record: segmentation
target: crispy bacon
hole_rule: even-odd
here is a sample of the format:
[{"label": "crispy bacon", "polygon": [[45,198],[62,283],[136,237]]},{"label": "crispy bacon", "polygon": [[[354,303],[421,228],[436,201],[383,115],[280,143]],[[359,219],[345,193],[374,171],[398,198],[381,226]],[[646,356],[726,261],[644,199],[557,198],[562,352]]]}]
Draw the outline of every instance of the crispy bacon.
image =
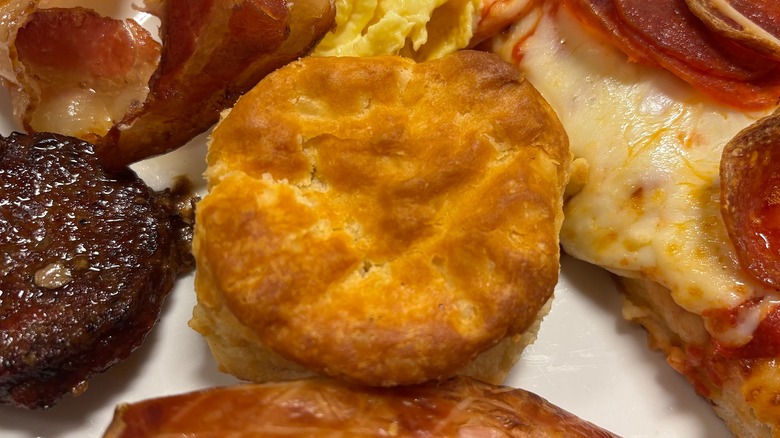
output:
[{"label": "crispy bacon", "polygon": [[[695,41],[696,34],[706,30],[695,21],[680,18],[676,15],[685,0],[658,0],[643,3],[633,0],[563,0],[564,4],[589,28],[595,31],[626,53],[632,60],[663,67],[714,99],[741,109],[756,110],[771,108],[780,101],[780,63],[766,60],[757,61],[751,53],[745,52],[731,43],[729,49],[723,49],[723,41],[713,36]],[[702,49],[704,43],[708,49]]]},{"label": "crispy bacon", "polygon": [[163,48],[161,63],[150,83],[151,92],[143,106],[132,111],[99,142],[101,156],[108,167],[118,167],[175,149],[209,128],[218,120],[221,111],[232,106],[241,94],[249,90],[271,71],[309,52],[334,24],[335,8],[330,0],[302,0],[291,2],[280,0],[171,0],[164,3],[161,17]]},{"label": "crispy bacon", "polygon": [[153,38],[132,20],[121,22],[84,9],[41,9],[31,12],[18,8],[10,12],[17,14],[18,32],[7,31],[11,49],[9,55],[15,76],[9,82],[16,115],[23,127],[30,132],[47,131],[69,134],[95,143],[106,167],[120,168],[137,161],[175,149],[209,128],[218,120],[220,112],[232,104],[269,72],[307,53],[334,24],[335,8],[331,0],[303,0],[292,2],[281,0],[156,0],[147,2],[147,11],[160,15],[162,51]]},{"label": "crispy bacon", "polygon": [[[252,87],[232,82],[259,60],[265,59],[279,49],[289,34],[289,12],[283,2],[278,0],[233,2],[214,0],[176,0],[163,2],[161,33],[163,49],[161,62],[150,83],[150,93],[143,104],[132,109],[99,143],[101,156],[113,168],[168,151],[183,144],[215,123],[221,110],[232,105],[239,95]],[[256,77],[255,84],[268,71],[260,69]]]},{"label": "crispy bacon", "polygon": [[36,8],[38,2],[33,0],[7,0],[0,2],[0,77],[5,82],[15,83],[16,77],[14,70],[14,66],[10,55],[11,49],[11,42],[15,39],[17,31],[28,15],[32,13]]},{"label": "crispy bacon", "polygon": [[148,82],[160,59],[160,46],[150,35],[133,20],[122,21],[104,17],[89,9],[79,8],[38,9],[29,14],[23,26],[19,28],[14,42],[17,86],[13,94],[18,101],[16,117],[28,132],[57,132],[93,141],[107,133],[111,126],[122,118],[130,106],[143,100],[148,93]]}]

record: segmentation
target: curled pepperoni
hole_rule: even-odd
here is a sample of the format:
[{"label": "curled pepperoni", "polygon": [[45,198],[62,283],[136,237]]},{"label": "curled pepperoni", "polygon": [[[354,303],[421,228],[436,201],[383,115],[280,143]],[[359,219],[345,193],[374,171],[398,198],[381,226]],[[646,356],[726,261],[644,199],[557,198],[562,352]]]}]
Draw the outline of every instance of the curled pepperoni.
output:
[{"label": "curled pepperoni", "polygon": [[682,60],[691,67],[706,73],[738,80],[748,80],[760,77],[775,67],[776,63],[768,59],[762,58],[709,30],[689,9],[683,0],[615,0],[616,7],[622,19],[645,39],[648,43],[662,51],[664,55],[671,56]]},{"label": "curled pepperoni", "polygon": [[773,35],[780,36],[780,3],[775,0],[728,0],[729,4],[758,25]]},{"label": "curled pepperoni", "polygon": [[[693,57],[686,48],[677,47],[678,56],[673,56],[672,51],[653,41],[659,37],[650,38],[625,21],[619,10],[615,0],[562,0],[563,4],[588,27],[627,54],[630,59],[650,65],[661,66],[717,101],[745,110],[764,110],[776,106],[780,100],[780,63],[762,60],[758,61],[761,68],[749,67],[753,57],[743,53],[748,60],[742,67],[746,71],[753,69],[753,73],[747,73],[748,79],[728,77],[728,73],[718,69],[709,71],[698,68],[688,60]],[[675,44],[675,38],[663,38],[664,44],[669,45]],[[653,2],[645,2],[650,4],[647,8],[660,8]],[[683,0],[659,0],[681,4]],[[675,17],[666,17],[666,23],[670,22]],[[730,59],[736,63],[738,59]]]},{"label": "curled pepperoni", "polygon": [[714,32],[736,41],[745,46],[757,51],[770,58],[780,60],[780,4],[775,0],[684,0],[691,11],[707,26]]},{"label": "curled pepperoni", "polygon": [[721,212],[730,238],[741,266],[758,280],[773,288],[780,288],[780,165],[780,115],[780,111],[758,121],[735,136],[724,148],[720,166],[721,188]]}]

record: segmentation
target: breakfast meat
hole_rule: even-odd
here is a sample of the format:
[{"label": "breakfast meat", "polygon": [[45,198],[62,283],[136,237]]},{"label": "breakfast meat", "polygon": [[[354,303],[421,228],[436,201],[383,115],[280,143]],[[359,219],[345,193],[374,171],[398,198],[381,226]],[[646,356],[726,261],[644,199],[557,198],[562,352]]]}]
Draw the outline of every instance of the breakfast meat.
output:
[{"label": "breakfast meat", "polygon": [[13,114],[19,126],[30,132],[54,132],[94,141],[104,136],[113,125],[123,118],[129,107],[143,101],[149,92],[149,81],[160,62],[161,45],[147,31],[134,20],[119,20],[103,16],[88,8],[43,8],[40,2],[27,2],[26,8],[3,12],[16,20],[6,28],[8,53],[7,65],[3,65],[4,84],[11,94]]},{"label": "breakfast meat", "polygon": [[[774,107],[780,98],[780,62],[713,32],[691,11],[683,0],[658,0],[651,2],[639,0],[563,0],[564,4],[573,10],[586,26],[603,35],[632,58],[648,65],[661,66],[708,95],[729,105],[746,110],[759,110]],[[751,11],[760,11],[758,7],[749,7]]]},{"label": "breakfast meat", "polygon": [[562,191],[569,177],[570,157],[567,137],[549,106],[512,66],[485,52],[463,51],[422,64],[397,56],[362,58],[305,58],[276,71],[238,101],[213,131],[208,152],[208,193],[198,207],[193,245],[197,264],[195,287],[199,299],[190,325],[205,336],[222,369],[243,379],[259,381],[319,373],[372,385],[410,384],[453,376],[497,344],[501,350],[471,372],[485,380],[501,382],[525,343],[521,335],[538,321],[558,279]]},{"label": "breakfast meat", "polygon": [[204,132],[217,122],[221,111],[232,106],[239,96],[250,89],[267,74],[291,61],[307,54],[334,25],[335,9],[332,0],[244,0],[237,2],[205,0],[168,0],[154,3],[153,11],[161,19],[162,59],[149,84],[151,91],[142,105],[132,107],[121,121],[99,142],[104,161],[114,168],[170,151],[185,144],[195,136]]},{"label": "breakfast meat", "polygon": [[74,138],[51,134],[26,135],[15,133],[0,139],[0,321],[0,403],[30,408],[45,408],[51,406],[67,393],[78,394],[85,390],[89,376],[104,371],[129,355],[142,341],[159,317],[164,298],[170,292],[177,276],[194,267],[190,246],[192,232],[190,195],[173,191],[153,192],[130,170],[109,174],[103,170],[92,145]]},{"label": "breakfast meat", "polygon": [[259,436],[268,437],[308,436],[349,437],[355,436],[374,437],[520,437],[615,438],[613,434],[566,411],[527,391],[486,384],[472,379],[459,377],[441,383],[397,388],[366,388],[332,380],[312,379],[280,383],[252,384],[215,388],[121,405],[117,409],[104,438],[147,438],[171,436],[212,436],[216,433],[238,438]]},{"label": "breakfast meat", "polygon": [[10,10],[12,28],[7,31],[9,50],[4,82],[11,92],[15,116],[27,132],[56,132],[78,137],[94,143],[106,166],[115,169],[178,148],[209,128],[218,120],[220,111],[232,105],[238,97],[271,71],[308,53],[333,26],[335,10],[331,0],[305,0],[290,2],[279,0],[243,0],[238,2],[202,0],[146,1],[144,8],[160,18],[161,45],[134,20],[116,20],[83,8],[46,8],[36,2]]}]

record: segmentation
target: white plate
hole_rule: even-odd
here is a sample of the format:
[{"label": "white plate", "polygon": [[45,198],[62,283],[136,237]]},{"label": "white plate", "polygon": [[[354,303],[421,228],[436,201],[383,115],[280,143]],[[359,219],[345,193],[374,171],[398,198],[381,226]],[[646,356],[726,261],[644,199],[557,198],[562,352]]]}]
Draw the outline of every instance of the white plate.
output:
[{"label": "white plate", "polygon": [[[648,350],[645,332],[639,327],[625,322],[620,315],[620,297],[607,272],[564,256],[560,280],[551,312],[544,320],[537,341],[526,350],[505,384],[532,391],[571,412],[625,437],[704,438],[725,438],[731,436],[705,400],[697,396],[690,385],[668,366],[660,352]],[[88,391],[78,398],[68,397],[47,411],[33,411],[0,406],[0,438],[83,438],[100,437],[110,421],[116,404],[238,382],[234,378],[220,373],[203,339],[187,326],[194,303],[193,276],[189,275],[181,279],[165,304],[160,321],[147,338],[144,344],[124,362],[91,380]],[[172,179],[183,174],[203,186],[200,177],[204,169],[206,133],[174,153],[133,166],[152,187],[159,189],[169,185]],[[0,98],[0,132],[6,134],[17,128],[11,121],[7,97],[4,93]]]}]

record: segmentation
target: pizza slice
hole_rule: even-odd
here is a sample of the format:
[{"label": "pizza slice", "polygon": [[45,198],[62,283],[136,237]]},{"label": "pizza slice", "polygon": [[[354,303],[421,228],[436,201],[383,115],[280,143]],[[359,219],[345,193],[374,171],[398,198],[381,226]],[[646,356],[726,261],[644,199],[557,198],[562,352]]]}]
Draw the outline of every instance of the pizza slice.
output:
[{"label": "pizza slice", "polygon": [[[510,29],[488,43],[488,47],[517,65],[557,112],[568,134],[574,155],[588,163],[575,173],[566,207],[561,239],[564,252],[612,271],[625,297],[622,316],[647,328],[651,345],[664,352],[670,365],[685,376],[699,394],[708,399],[735,435],[742,437],[780,437],[780,304],[776,214],[778,174],[772,163],[780,138],[777,116],[771,116],[780,100],[780,65],[771,48],[778,29],[760,23],[779,23],[776,3],[763,1],[631,0],[568,0],[540,2]],[[740,39],[746,31],[767,44],[760,51]],[[740,37],[731,37],[722,21],[741,29]],[[709,19],[689,3],[704,9],[720,20]]]}]

